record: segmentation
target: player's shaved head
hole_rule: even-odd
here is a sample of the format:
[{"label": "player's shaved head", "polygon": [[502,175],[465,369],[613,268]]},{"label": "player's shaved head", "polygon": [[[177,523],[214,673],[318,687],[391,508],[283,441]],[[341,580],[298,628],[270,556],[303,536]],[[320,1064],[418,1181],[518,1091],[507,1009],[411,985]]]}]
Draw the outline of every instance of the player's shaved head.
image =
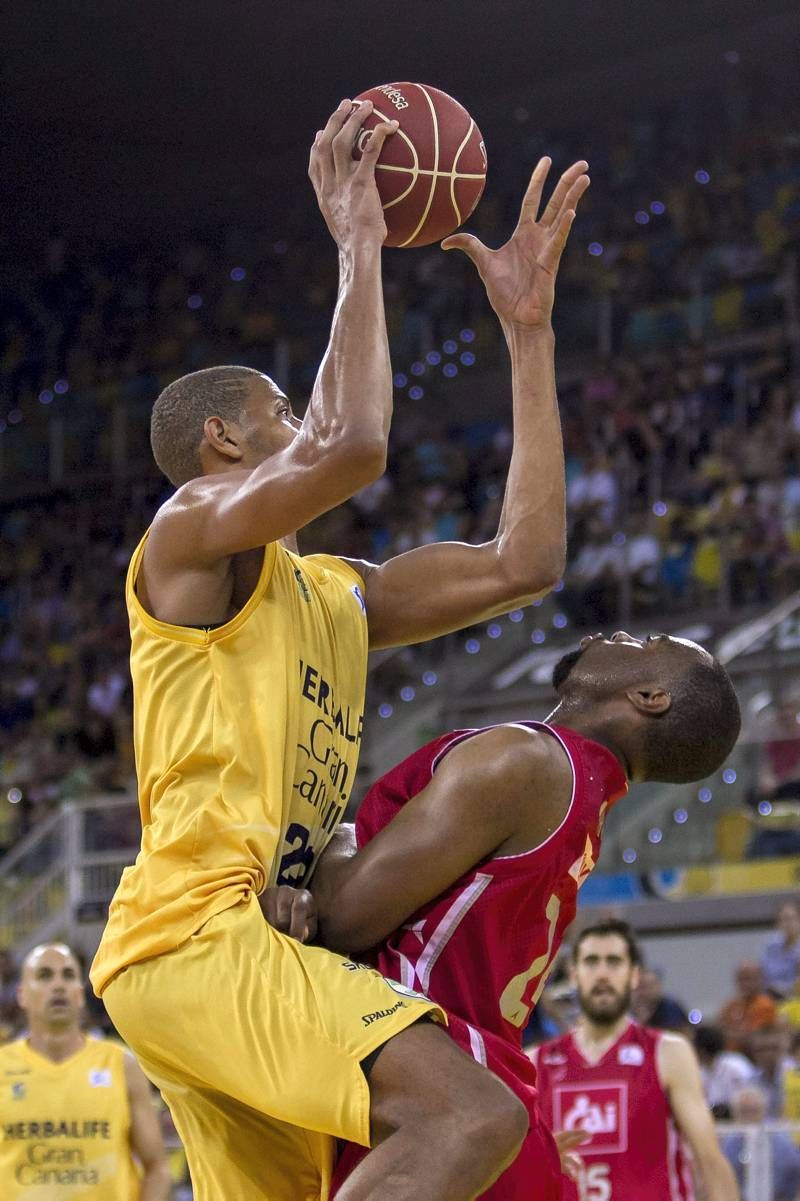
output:
[{"label": "player's shaved head", "polygon": [[151,417],[151,445],[156,462],[160,469],[176,487],[204,474],[200,456],[200,448],[204,438],[204,424],[209,417],[216,417],[227,423],[238,423],[258,381],[264,386],[275,388],[271,380],[256,370],[240,366],[218,366],[197,371],[179,378],[165,388],[155,402]]},{"label": "player's shaved head", "polygon": [[[561,702],[557,715],[593,715],[598,727],[607,733],[611,744],[622,751],[629,767],[634,765],[636,779],[680,783],[703,779],[721,766],[736,742],[741,722],[739,706],[731,680],[722,665],[704,648],[686,639],[659,634],[640,640],[620,630],[609,639],[599,635],[584,639],[579,647],[561,658],[554,669],[553,682]],[[585,722],[582,729],[592,736]]]},{"label": "player's shaved head", "polygon": [[80,977],[83,971],[77,956],[67,944],[53,942],[40,944],[31,949],[22,961],[21,970],[21,976],[25,976],[26,972],[34,972],[43,962],[54,961],[60,962],[71,960]]}]

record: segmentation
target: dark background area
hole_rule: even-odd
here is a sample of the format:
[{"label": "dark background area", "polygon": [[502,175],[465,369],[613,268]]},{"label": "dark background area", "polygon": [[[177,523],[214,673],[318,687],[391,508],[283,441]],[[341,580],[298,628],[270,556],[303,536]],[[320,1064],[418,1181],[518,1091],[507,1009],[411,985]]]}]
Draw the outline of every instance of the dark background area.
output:
[{"label": "dark background area", "polygon": [[450,91],[465,103],[481,125],[489,150],[489,188],[508,157],[521,177],[530,164],[506,151],[521,139],[528,159],[542,130],[583,126],[660,98],[669,106],[680,105],[682,86],[701,81],[716,92],[729,86],[731,67],[724,53],[738,52],[737,72],[774,71],[796,84],[800,21],[796,0],[698,0],[667,4],[626,0],[568,0],[546,5],[510,0],[482,3],[412,0],[388,8],[359,0],[349,3],[190,2],[28,0],[3,5],[0,14],[0,106],[2,118],[2,219],[0,250],[6,262],[33,253],[45,234],[57,227],[86,244],[180,237],[182,232],[258,218],[276,235],[302,229],[313,216],[313,199],[304,179],[308,150],[315,131],[342,97],[387,80],[419,79]]}]

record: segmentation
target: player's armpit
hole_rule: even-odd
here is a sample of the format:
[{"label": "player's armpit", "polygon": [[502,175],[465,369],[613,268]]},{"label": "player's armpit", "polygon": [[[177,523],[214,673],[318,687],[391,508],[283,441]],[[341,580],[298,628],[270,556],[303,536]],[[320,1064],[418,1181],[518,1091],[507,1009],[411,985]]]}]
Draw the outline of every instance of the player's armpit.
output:
[{"label": "player's armpit", "polygon": [[689,1144],[696,1164],[705,1185],[707,1201],[739,1201],[739,1194],[732,1168],[720,1150],[712,1116],[705,1098],[698,1064],[694,1051],[685,1038],[674,1034],[663,1034],[660,1040],[657,1055],[658,1075],[667,1094],[676,1123]]},{"label": "player's armpit", "polygon": [[564,568],[558,547],[544,544],[537,548],[533,562],[525,563],[525,579],[519,572],[519,566],[509,562],[500,552],[497,540],[479,545],[453,542],[435,543],[416,548],[377,566],[354,560],[347,560],[364,578],[370,649],[406,645],[435,638],[528,604],[551,590]]},{"label": "player's armpit", "polygon": [[386,827],[355,855],[322,860],[311,886],[317,902],[319,937],[324,946],[353,955],[377,945],[423,905],[434,899],[515,835],[528,819],[538,792],[551,788],[555,773],[565,771],[559,744],[547,735],[508,726],[490,728],[453,748],[443,759],[426,788],[409,800]]}]

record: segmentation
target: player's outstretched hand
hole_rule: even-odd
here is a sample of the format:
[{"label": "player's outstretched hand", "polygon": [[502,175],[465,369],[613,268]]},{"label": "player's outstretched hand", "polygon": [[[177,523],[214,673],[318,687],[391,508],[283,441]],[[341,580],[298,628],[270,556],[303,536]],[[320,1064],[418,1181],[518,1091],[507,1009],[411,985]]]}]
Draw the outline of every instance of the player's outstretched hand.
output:
[{"label": "player's outstretched hand", "polygon": [[531,329],[549,326],[553,307],[555,279],[580,198],[589,186],[588,164],[581,159],[564,172],[542,214],[538,215],[545,181],[552,161],[545,157],[536,166],[524,198],[517,227],[508,242],[498,250],[490,250],[471,234],[459,233],[450,236],[441,243],[444,250],[462,249],[474,262],[486,287],[490,303],[503,324]]},{"label": "player's outstretched hand", "polygon": [[317,930],[317,918],[316,905],[312,895],[308,890],[282,885],[268,887],[259,897],[259,902],[266,921],[277,930],[302,942],[307,942],[314,938]]},{"label": "player's outstretched hand", "polygon": [[577,1183],[584,1168],[582,1157],[575,1153],[575,1148],[589,1141],[590,1136],[584,1129],[575,1129],[577,1130],[553,1132],[560,1156],[562,1171],[571,1179]]},{"label": "player's outstretched hand", "polygon": [[375,177],[375,165],[385,139],[393,134],[399,125],[397,121],[379,123],[365,139],[360,160],[353,160],[353,146],[365,120],[372,112],[372,102],[343,100],[328,121],[324,129],[317,132],[311,151],[308,172],[329,231],[341,249],[349,249],[355,240],[364,240],[373,236],[380,245],[386,237],[386,227]]}]

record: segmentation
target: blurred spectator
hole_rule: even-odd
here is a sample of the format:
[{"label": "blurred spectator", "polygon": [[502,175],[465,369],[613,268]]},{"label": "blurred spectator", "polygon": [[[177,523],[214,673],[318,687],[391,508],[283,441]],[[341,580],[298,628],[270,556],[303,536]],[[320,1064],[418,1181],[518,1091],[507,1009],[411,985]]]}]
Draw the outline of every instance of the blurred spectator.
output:
[{"label": "blurred spectator", "polygon": [[632,593],[632,603],[637,613],[644,614],[651,612],[660,599],[657,589],[659,580],[661,559],[661,548],[652,526],[651,514],[645,510],[637,510],[630,514],[628,522],[625,547],[625,566],[630,578],[630,585]]},{"label": "blurred spectator", "polygon": [[564,599],[574,621],[580,626],[603,625],[614,620],[619,611],[620,586],[625,566],[623,552],[620,546],[612,542],[610,529],[598,516],[588,522],[586,539],[568,569],[567,574],[568,591]]},{"label": "blurred spectator", "polygon": [[776,996],[788,998],[794,991],[796,981],[800,972],[800,907],[795,901],[789,901],[780,906],[777,917],[776,930],[767,937],[761,954],[761,965],[765,987]]},{"label": "blurred spectator", "polygon": [[660,969],[642,968],[640,972],[639,983],[633,993],[631,1011],[636,1021],[643,1025],[660,1029],[686,1032],[690,1026],[687,1012],[680,1002],[663,992],[663,973]]},{"label": "blurred spectator", "polygon": [[[772,1164],[773,1186],[772,1197],[762,1201],[796,1201],[800,1192],[800,1151],[788,1133],[777,1131],[762,1134],[769,1141]],[[740,1125],[751,1126],[755,1136],[761,1131],[767,1115],[767,1100],[763,1090],[755,1086],[747,1086],[734,1095],[732,1108],[734,1121]],[[745,1136],[741,1134],[724,1134],[721,1139],[722,1151],[734,1169],[738,1185],[744,1196],[746,1166],[752,1161],[752,1154]]]},{"label": "blurred spectator", "polygon": [[745,961],[738,965],[735,974],[736,994],[720,1010],[716,1023],[723,1031],[727,1049],[746,1053],[749,1037],[754,1031],[774,1024],[777,1016],[777,1002],[766,991],[761,967],[757,962]]},{"label": "blurred spectator", "polygon": [[613,523],[617,513],[619,483],[608,455],[602,451],[594,454],[585,469],[580,470],[568,484],[567,494],[569,506],[579,516],[598,516],[607,526]]},{"label": "blurred spectator", "polygon": [[796,1068],[796,1062],[789,1054],[790,1038],[786,1026],[776,1023],[753,1031],[748,1038],[747,1047],[749,1057],[756,1069],[755,1081],[763,1090],[767,1098],[767,1113],[770,1118],[778,1119],[784,1117],[785,1082],[786,1074]]},{"label": "blurred spectator", "polygon": [[14,1034],[18,1025],[21,1015],[17,1005],[16,995],[17,975],[16,967],[10,950],[6,948],[0,948],[0,1044],[9,1040]]},{"label": "blurred spectator", "polygon": [[[795,980],[793,990],[779,1006],[780,1019],[787,1024],[794,1038],[800,1038],[800,969]],[[792,1053],[796,1054],[794,1048]]]},{"label": "blurred spectator", "polygon": [[800,798],[800,726],[798,722],[798,704],[792,700],[780,705],[770,737],[764,742],[764,751],[759,780],[759,799]]},{"label": "blurred spectator", "polygon": [[732,1115],[732,1103],[734,1094],[755,1078],[756,1070],[751,1061],[739,1052],[726,1051],[723,1034],[718,1027],[706,1024],[694,1028],[693,1039],[699,1062],[707,1102],[716,1119],[729,1119]]}]

